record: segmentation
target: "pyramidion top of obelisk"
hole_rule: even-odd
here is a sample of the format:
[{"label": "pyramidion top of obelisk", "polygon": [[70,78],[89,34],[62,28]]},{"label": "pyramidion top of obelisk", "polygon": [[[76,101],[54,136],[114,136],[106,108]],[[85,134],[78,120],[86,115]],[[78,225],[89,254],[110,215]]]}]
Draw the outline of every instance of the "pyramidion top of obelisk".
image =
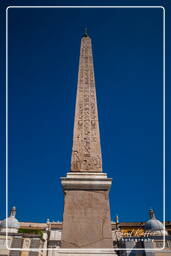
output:
[{"label": "pyramidion top of obelisk", "polygon": [[85,28],[84,31],[83,37],[89,37],[87,32],[87,28]]},{"label": "pyramidion top of obelisk", "polygon": [[[90,42],[91,40],[91,39],[87,31],[87,27],[86,29],[85,27],[84,32],[81,39],[82,42]],[[83,48],[83,45],[82,46]]]}]

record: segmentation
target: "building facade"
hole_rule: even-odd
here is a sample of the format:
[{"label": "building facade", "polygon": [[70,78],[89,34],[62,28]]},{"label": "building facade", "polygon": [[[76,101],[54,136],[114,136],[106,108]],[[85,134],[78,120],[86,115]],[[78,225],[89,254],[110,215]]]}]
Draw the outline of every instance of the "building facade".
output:
[{"label": "building facade", "polygon": [[[5,256],[52,256],[57,256],[61,246],[61,236],[62,232],[63,224],[62,222],[51,222],[48,219],[46,223],[19,222],[15,217],[16,210],[17,209],[13,208],[9,217],[8,218],[8,229],[6,226],[7,221],[5,220],[1,221],[0,226],[0,255]],[[131,223],[127,222],[123,223],[123,222],[120,223],[117,216],[115,221],[111,223],[113,248],[116,254],[116,255],[127,256],[125,255],[146,256],[167,256],[171,255],[171,222],[165,222],[165,246],[164,246],[163,241],[163,235],[164,225],[152,215],[146,223],[142,222],[133,222]],[[145,248],[149,248],[156,249],[153,251],[149,251]],[[8,230],[8,236],[6,241],[6,233]],[[135,251],[133,250],[138,248],[142,250]],[[162,250],[160,249],[161,247],[166,247]],[[13,248],[17,248],[14,251]],[[8,243],[8,248],[6,246]]]}]

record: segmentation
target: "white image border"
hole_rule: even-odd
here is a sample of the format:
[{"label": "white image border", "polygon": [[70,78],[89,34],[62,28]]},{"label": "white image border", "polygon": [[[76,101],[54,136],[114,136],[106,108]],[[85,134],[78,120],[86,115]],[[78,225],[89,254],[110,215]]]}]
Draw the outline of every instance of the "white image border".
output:
[{"label": "white image border", "polygon": [[[6,9],[6,219],[8,216],[8,11],[9,9],[18,8],[159,8],[163,10],[163,223],[165,223],[165,187],[165,8],[162,6],[8,6]],[[93,252],[98,254],[102,254],[107,253],[111,254],[111,250],[116,251],[122,250],[123,251],[143,251],[141,250],[150,251],[160,251],[164,249],[165,249],[165,235],[163,235],[163,247],[159,248],[135,248],[137,249],[131,248],[116,248],[110,249],[104,248],[94,248],[96,249],[90,248],[80,248],[76,249],[70,248],[65,249],[63,248],[43,248],[39,249],[33,248],[9,248],[8,245],[8,231],[6,231],[6,246],[8,250],[25,251],[60,251],[62,253],[70,251],[72,254],[72,252],[77,253],[76,250],[78,250],[78,253],[83,250],[83,253]],[[97,250],[101,250],[98,253]],[[165,231],[165,227],[164,230],[162,231]]]}]

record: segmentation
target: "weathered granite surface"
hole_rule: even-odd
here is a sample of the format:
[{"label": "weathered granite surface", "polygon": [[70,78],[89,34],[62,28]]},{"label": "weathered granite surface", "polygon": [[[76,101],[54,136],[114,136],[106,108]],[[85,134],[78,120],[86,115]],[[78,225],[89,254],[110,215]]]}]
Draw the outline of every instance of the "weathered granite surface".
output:
[{"label": "weathered granite surface", "polygon": [[76,106],[75,113],[74,130],[73,143],[71,165],[71,171],[76,172],[85,172],[83,171],[92,172],[102,172],[102,163],[101,152],[100,139],[99,126],[97,106],[96,99],[96,94],[95,83],[93,62],[91,41],[90,37],[86,36],[81,39],[80,59],[79,66],[78,80],[77,91]]},{"label": "weathered granite surface", "polygon": [[76,105],[74,127],[73,145],[71,163],[71,172],[67,174],[67,177],[60,178],[64,192],[65,199],[64,206],[63,227],[61,241],[61,248],[113,248],[112,232],[108,194],[111,184],[111,179],[108,179],[106,175],[102,173],[102,164],[100,138],[98,116],[96,98],[95,82],[94,73],[92,52],[91,39],[86,34],[81,41],[80,59],[79,68],[77,91]]},{"label": "weathered granite surface", "polygon": [[85,190],[81,191],[73,190],[65,191],[65,195],[64,218],[62,236],[62,248],[112,248],[112,233],[111,228],[110,213],[108,195],[108,191],[91,191]]}]

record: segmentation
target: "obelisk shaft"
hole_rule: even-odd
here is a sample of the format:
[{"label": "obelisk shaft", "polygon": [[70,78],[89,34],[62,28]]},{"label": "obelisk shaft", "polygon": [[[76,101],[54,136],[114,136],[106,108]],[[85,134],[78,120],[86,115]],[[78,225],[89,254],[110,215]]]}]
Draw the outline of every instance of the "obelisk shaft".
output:
[{"label": "obelisk shaft", "polygon": [[71,171],[80,172],[102,172],[102,164],[101,151],[100,140],[99,127],[97,106],[96,99],[96,94],[94,72],[93,61],[91,40],[89,36],[84,36],[81,41],[80,58],[78,79],[77,92],[74,127],[73,146],[72,150]]},{"label": "obelisk shaft", "polygon": [[[74,129],[73,148],[71,166],[71,171],[67,173],[67,177],[62,177],[61,181],[64,193],[64,203],[63,226],[61,241],[61,248],[112,248],[112,235],[110,213],[109,200],[108,196],[110,187],[112,182],[102,170],[100,140],[98,118],[96,98],[95,84],[93,64],[91,40],[87,35],[82,38],[81,43],[79,70],[77,92],[76,107]],[[90,253],[91,256],[96,254]]]}]

